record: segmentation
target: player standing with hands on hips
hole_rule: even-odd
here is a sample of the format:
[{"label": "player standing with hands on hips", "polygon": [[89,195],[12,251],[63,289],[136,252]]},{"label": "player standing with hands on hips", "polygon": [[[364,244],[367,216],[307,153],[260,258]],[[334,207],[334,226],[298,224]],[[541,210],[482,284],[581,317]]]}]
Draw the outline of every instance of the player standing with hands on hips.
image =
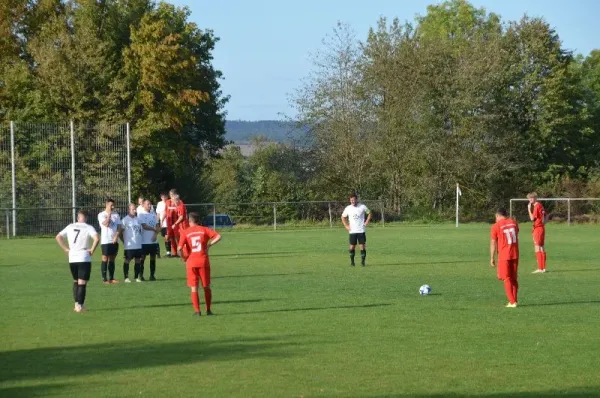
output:
[{"label": "player standing with hands on hips", "polygon": [[[355,266],[355,247],[358,242],[361,252],[361,265],[366,266],[366,227],[370,222],[372,216],[370,210],[363,204],[359,203],[357,195],[355,193],[350,196],[350,205],[345,208],[341,217],[343,225],[349,232],[349,251],[351,263],[351,266]],[[365,215],[367,216],[366,221],[365,220]]]},{"label": "player standing with hands on hips", "polygon": [[537,201],[537,194],[533,192],[526,196],[529,200],[528,207],[528,211],[530,219],[533,223],[533,231],[534,251],[535,251],[538,268],[533,273],[546,273],[546,252],[544,247],[545,241],[545,224],[547,221],[547,214],[542,204]]},{"label": "player standing with hands on hips", "polygon": [[208,253],[209,249],[221,240],[221,236],[215,231],[211,229],[200,225],[200,217],[198,213],[192,212],[189,215],[189,228],[182,230],[177,250],[179,254],[186,263],[187,280],[188,285],[191,289],[191,298],[194,309],[194,316],[201,316],[198,292],[198,287],[200,281],[204,291],[207,315],[212,315],[211,307],[212,299],[212,292],[210,286],[210,262]]},{"label": "player standing with hands on hips", "polygon": [[[95,229],[90,225],[86,223],[88,216],[82,211],[77,212],[77,222],[69,225],[56,235],[56,240],[59,246],[68,254],[70,267],[73,280],[73,298],[75,302],[74,312],[88,312],[84,307],[86,292],[86,286],[91,274],[91,258],[99,242],[99,238]],[[91,248],[89,246],[90,239],[94,239]],[[67,238],[68,246],[64,244],[64,238]]]}]

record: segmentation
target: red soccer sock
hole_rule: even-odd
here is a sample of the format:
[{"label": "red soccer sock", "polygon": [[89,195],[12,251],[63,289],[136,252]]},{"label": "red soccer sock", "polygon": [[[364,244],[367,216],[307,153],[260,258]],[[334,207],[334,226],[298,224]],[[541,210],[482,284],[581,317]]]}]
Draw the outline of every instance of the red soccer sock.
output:
[{"label": "red soccer sock", "polygon": [[204,293],[207,311],[207,312],[211,310],[212,294],[212,292],[210,288],[208,287],[204,289]]},{"label": "red soccer sock", "polygon": [[542,253],[542,269],[546,270],[546,253],[545,251],[540,253]]},{"label": "red soccer sock", "polygon": [[515,279],[516,280],[512,280],[511,285],[512,283],[512,289],[513,295],[515,302],[518,302],[518,289],[519,285],[517,280]]},{"label": "red soccer sock", "polygon": [[544,269],[544,265],[543,252],[536,252],[536,256],[538,268],[540,270]]},{"label": "red soccer sock", "polygon": [[195,312],[200,312],[200,304],[199,299],[198,292],[192,292],[191,294],[191,298]]},{"label": "red soccer sock", "polygon": [[510,304],[511,303],[512,304],[516,302],[516,300],[513,293],[513,285],[510,279],[509,280],[508,278],[504,280],[504,286],[507,298],[508,298]]}]

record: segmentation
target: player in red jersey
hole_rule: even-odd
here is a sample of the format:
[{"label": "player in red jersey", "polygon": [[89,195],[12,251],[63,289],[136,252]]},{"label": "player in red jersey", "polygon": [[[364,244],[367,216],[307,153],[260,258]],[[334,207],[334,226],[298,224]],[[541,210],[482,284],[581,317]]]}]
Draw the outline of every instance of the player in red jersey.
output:
[{"label": "player in red jersey", "polygon": [[175,202],[175,196],[179,195],[175,189],[171,189],[169,193],[170,200],[169,198],[166,202],[166,214],[167,230],[165,238],[170,242],[171,250],[171,256],[177,257],[177,238],[179,234],[179,230],[175,231],[173,227],[175,222],[178,218],[177,211],[177,205]]},{"label": "player in red jersey", "polygon": [[518,282],[517,277],[519,253],[518,242],[518,234],[519,230],[518,223],[514,220],[507,217],[507,213],[505,209],[500,209],[495,213],[496,222],[491,229],[490,260],[491,267],[496,267],[495,255],[498,253],[498,258],[497,273],[498,279],[503,281],[507,298],[509,302],[506,307],[513,308],[517,307]]},{"label": "player in red jersey", "polygon": [[[195,311],[194,315],[201,316],[198,292],[198,287],[200,281],[203,286],[206,305],[207,315],[212,315],[211,309],[212,295],[210,284],[210,263],[208,253],[210,247],[216,244],[221,240],[221,236],[215,231],[199,224],[200,217],[198,213],[192,212],[189,215],[189,227],[181,232],[178,248],[178,253],[186,262],[186,266],[188,286],[191,288],[191,299]],[[186,255],[186,249],[189,254],[189,256]]]},{"label": "player in red jersey", "polygon": [[538,268],[532,273],[546,273],[546,252],[544,247],[545,241],[545,224],[547,221],[547,214],[542,204],[537,201],[537,194],[533,192],[526,196],[529,200],[528,209],[530,220],[533,221],[533,231],[534,251],[535,251]]}]

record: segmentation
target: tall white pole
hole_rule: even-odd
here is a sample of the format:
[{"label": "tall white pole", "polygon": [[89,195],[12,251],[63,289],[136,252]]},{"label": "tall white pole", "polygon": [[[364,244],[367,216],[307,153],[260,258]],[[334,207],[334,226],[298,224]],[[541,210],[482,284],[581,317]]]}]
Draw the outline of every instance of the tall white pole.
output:
[{"label": "tall white pole", "polygon": [[14,123],[12,120],[10,123],[11,145],[11,161],[12,183],[12,223],[13,221],[12,229],[13,237],[16,236],[16,184],[15,161],[15,152],[14,127]]},{"label": "tall white pole", "polygon": [[75,150],[74,127],[74,123],[71,119],[70,125],[70,129],[71,151],[71,162],[72,194],[72,201],[73,223],[77,222],[76,198],[75,177]]},{"label": "tall white pole", "polygon": [[456,185],[456,228],[458,228],[459,224],[459,194],[460,190],[458,182]]},{"label": "tall white pole", "polygon": [[128,187],[128,203],[132,203],[131,200],[131,169],[130,148],[130,125],[128,122],[126,125],[126,132],[127,154],[127,165]]}]

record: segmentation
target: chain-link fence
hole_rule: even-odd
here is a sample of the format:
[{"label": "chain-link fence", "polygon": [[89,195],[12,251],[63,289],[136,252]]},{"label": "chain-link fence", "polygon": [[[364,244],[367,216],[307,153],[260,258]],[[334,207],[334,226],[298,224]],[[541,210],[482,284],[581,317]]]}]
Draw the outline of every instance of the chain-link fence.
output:
[{"label": "chain-link fence", "polygon": [[76,210],[82,208],[96,208],[102,206],[107,198],[112,197],[118,207],[123,206],[130,201],[129,125],[57,123],[31,123],[11,122],[0,125],[0,207],[9,209],[10,235],[44,235],[69,221],[74,221]]}]

